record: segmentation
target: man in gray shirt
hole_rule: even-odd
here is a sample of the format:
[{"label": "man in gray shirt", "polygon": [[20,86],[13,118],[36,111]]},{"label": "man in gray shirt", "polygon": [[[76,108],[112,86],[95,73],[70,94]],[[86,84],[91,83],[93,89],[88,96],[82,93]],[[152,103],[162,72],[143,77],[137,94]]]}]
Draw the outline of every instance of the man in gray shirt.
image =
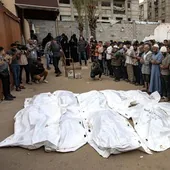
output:
[{"label": "man in gray shirt", "polygon": [[86,48],[88,44],[84,39],[82,36],[81,36],[78,43],[78,47],[79,61],[81,66],[82,64],[82,59],[86,60],[85,61],[85,65],[87,65],[86,49]]}]

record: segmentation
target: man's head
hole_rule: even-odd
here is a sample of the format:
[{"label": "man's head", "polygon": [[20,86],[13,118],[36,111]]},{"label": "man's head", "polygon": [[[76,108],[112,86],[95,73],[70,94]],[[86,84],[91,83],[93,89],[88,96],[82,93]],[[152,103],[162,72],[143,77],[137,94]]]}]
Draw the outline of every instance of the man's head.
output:
[{"label": "man's head", "polygon": [[34,30],[29,31],[32,33],[30,34],[34,34]]},{"label": "man's head", "polygon": [[139,47],[139,52],[142,53],[144,52],[144,47],[145,46],[141,45]]},{"label": "man's head", "polygon": [[126,42],[126,47],[129,49],[131,46],[131,42],[129,41]]},{"label": "man's head", "polygon": [[167,47],[166,46],[162,46],[160,50],[160,52],[164,55],[162,56],[166,56],[167,52]]},{"label": "man's head", "polygon": [[119,49],[122,49],[123,47],[123,42],[119,42],[118,45]]},{"label": "man's head", "polygon": [[41,58],[39,56],[37,59],[37,63],[41,63]]},{"label": "man's head", "polygon": [[2,57],[5,53],[4,48],[2,47],[0,47],[0,54]]},{"label": "man's head", "polygon": [[33,40],[31,39],[29,39],[28,42],[31,46],[33,44]]},{"label": "man's head", "polygon": [[79,40],[82,41],[84,40],[83,36],[80,36]]},{"label": "man's head", "polygon": [[99,46],[102,46],[103,42],[101,41],[98,42]]},{"label": "man's head", "polygon": [[170,45],[168,45],[167,47],[167,51],[170,55]]},{"label": "man's head", "polygon": [[138,47],[138,44],[136,43],[133,44],[133,49],[136,51]]},{"label": "man's head", "polygon": [[13,43],[11,45],[11,49],[17,49],[17,44]]},{"label": "man's head", "polygon": [[159,47],[158,44],[154,44],[152,47],[152,49],[153,53],[157,53],[159,51]]},{"label": "man's head", "polygon": [[117,45],[114,45],[113,48],[113,52],[117,52],[119,48]]},{"label": "man's head", "polygon": [[150,45],[149,44],[145,44],[144,47],[144,51],[145,53],[149,51],[150,51]]},{"label": "man's head", "polygon": [[168,40],[164,40],[164,44],[163,42],[164,46],[168,46]]}]

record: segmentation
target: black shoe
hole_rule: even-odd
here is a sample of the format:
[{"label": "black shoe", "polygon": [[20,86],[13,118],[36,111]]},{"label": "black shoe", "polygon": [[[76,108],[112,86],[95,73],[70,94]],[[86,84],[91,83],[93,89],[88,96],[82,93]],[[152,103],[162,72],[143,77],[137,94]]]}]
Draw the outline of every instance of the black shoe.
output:
[{"label": "black shoe", "polygon": [[17,97],[10,94],[9,97],[14,99],[15,98]]},{"label": "black shoe", "polygon": [[4,100],[7,101],[12,101],[14,99],[8,96],[7,98],[6,96]]}]

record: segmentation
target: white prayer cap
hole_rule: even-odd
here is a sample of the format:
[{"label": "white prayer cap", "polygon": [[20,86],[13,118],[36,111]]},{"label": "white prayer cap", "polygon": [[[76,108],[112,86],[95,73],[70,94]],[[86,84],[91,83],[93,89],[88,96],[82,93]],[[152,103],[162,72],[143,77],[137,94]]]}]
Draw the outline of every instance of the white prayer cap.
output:
[{"label": "white prayer cap", "polygon": [[159,48],[158,44],[154,44],[153,47]]},{"label": "white prayer cap", "polygon": [[125,45],[122,46],[124,47],[122,48],[127,49],[127,46]]},{"label": "white prayer cap", "polygon": [[118,49],[120,48],[116,45],[115,45],[112,47]]},{"label": "white prayer cap", "polygon": [[167,52],[167,48],[164,46],[162,46],[160,50],[160,52],[165,53]]}]

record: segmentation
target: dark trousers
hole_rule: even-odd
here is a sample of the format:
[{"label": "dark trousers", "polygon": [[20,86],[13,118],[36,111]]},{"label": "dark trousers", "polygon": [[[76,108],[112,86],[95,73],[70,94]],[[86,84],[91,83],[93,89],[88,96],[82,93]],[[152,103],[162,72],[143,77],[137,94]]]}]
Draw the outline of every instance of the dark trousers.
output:
[{"label": "dark trousers", "polygon": [[53,57],[53,64],[55,69],[55,73],[61,73],[60,69],[59,68],[59,64],[60,58],[58,57]]},{"label": "dark trousers", "polygon": [[114,66],[113,68],[113,72],[115,76],[115,80],[120,80],[121,76],[122,78],[121,73],[121,66]]},{"label": "dark trousers", "polygon": [[170,98],[170,75],[161,75],[161,79],[162,89],[163,96],[166,97]]},{"label": "dark trousers", "polygon": [[3,94],[5,98],[9,96],[7,95],[10,95],[10,76],[9,75],[7,76],[3,77],[5,76],[0,76],[0,78],[2,82],[3,90]]},{"label": "dark trousers", "polygon": [[111,64],[111,58],[110,60],[106,60],[107,62],[107,66],[109,71],[109,75],[112,76],[113,76],[113,72]]},{"label": "dark trousers", "polygon": [[135,78],[135,82],[139,84],[140,84],[141,72],[140,67],[138,66],[133,66],[134,74]]},{"label": "dark trousers", "polygon": [[20,65],[16,64],[12,64],[11,66],[13,74],[14,79],[14,83],[17,89],[20,85]]},{"label": "dark trousers", "polygon": [[29,78],[30,75],[29,72],[30,74],[29,69],[29,65],[20,65],[20,82],[22,85],[22,72],[24,68],[26,75],[26,82],[27,84],[30,80],[30,76]]},{"label": "dark trousers", "polygon": [[123,80],[127,80],[128,79],[127,68],[125,65],[125,63],[122,63],[121,69],[122,75]]},{"label": "dark trousers", "polygon": [[99,71],[91,71],[91,75],[90,73],[91,78],[94,78],[99,75],[99,78],[101,78],[102,74],[102,70],[97,70]]},{"label": "dark trousers", "polygon": [[86,60],[85,61],[85,65],[87,65],[87,58],[85,50],[84,52],[79,52],[79,61],[81,66],[82,64],[82,59]]},{"label": "dark trousers", "polygon": [[104,60],[98,60],[100,65],[101,70],[102,68],[102,74],[104,72],[103,61]]}]

